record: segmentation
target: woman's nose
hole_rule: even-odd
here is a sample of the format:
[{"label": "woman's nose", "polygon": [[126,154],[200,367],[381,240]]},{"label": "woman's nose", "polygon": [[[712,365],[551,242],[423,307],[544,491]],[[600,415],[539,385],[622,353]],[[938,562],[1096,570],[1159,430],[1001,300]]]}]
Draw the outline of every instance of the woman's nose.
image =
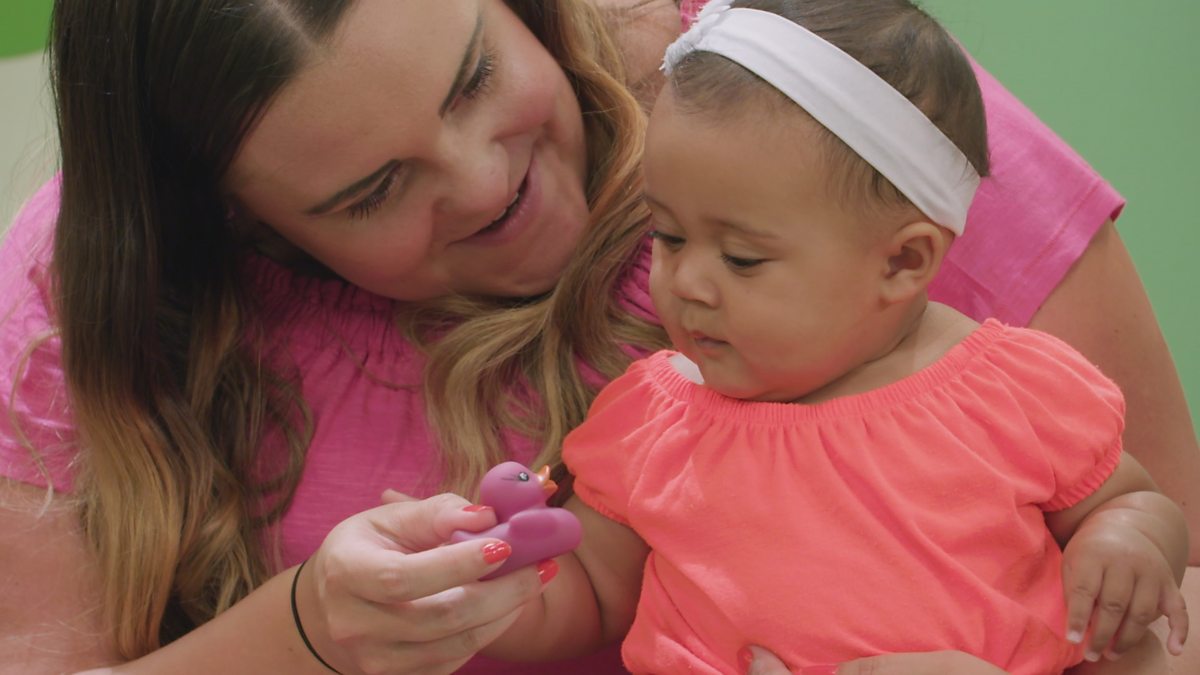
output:
[{"label": "woman's nose", "polygon": [[464,134],[446,140],[439,152],[438,171],[442,184],[434,208],[437,218],[460,223],[467,229],[478,229],[484,227],[502,213],[512,200],[517,186],[509,166],[510,152],[503,140]]}]

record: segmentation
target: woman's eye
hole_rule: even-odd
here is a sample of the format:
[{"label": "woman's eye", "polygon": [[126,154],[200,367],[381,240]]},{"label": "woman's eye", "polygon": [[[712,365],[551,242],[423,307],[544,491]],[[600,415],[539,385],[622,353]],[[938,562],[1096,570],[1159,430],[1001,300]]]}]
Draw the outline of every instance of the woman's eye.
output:
[{"label": "woman's eye", "polygon": [[393,170],[384,179],[374,191],[365,198],[349,207],[347,213],[353,219],[360,220],[365,219],[371,215],[385,203],[396,181],[397,173]]},{"label": "woman's eye", "polygon": [[496,65],[496,58],[493,52],[486,49],[481,54],[477,67],[471,78],[464,86],[460,95],[467,100],[471,100],[481,95],[486,91],[494,73]]},{"label": "woman's eye", "polygon": [[766,261],[762,259],[744,258],[722,254],[722,258],[725,263],[736,270],[747,270],[761,264]]},{"label": "woman's eye", "polygon": [[670,249],[674,249],[681,246],[686,242],[683,238],[678,236],[667,234],[659,230],[652,230],[648,233],[651,238],[660,242]]}]

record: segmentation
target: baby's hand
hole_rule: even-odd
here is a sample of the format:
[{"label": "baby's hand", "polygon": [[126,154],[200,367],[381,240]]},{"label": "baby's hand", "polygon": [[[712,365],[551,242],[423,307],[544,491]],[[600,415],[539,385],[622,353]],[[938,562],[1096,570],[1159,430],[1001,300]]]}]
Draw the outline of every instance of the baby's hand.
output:
[{"label": "baby's hand", "polygon": [[1188,617],[1184,599],[1163,552],[1137,528],[1118,521],[1082,525],[1064,549],[1063,580],[1067,603],[1067,640],[1078,645],[1087,637],[1085,659],[1096,662],[1102,654],[1109,658],[1115,658],[1139,642],[1152,622],[1164,614],[1168,617],[1170,632],[1167,643],[1168,651],[1177,655],[1181,652],[1188,630]]}]

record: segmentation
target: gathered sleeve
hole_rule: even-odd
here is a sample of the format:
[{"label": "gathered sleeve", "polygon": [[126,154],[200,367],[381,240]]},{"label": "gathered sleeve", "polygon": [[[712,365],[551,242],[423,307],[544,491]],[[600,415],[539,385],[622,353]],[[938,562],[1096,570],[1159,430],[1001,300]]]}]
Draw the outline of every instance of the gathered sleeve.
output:
[{"label": "gathered sleeve", "polygon": [[1125,405],[1119,388],[1083,356],[1057,338],[1037,331],[1022,331],[1019,337],[986,355],[994,367],[992,378],[1007,378],[1008,401],[999,403],[1020,408],[1022,415],[1005,414],[1003,409],[994,410],[994,425],[1021,424],[1021,429],[997,428],[1000,435],[1011,432],[1013,438],[1025,438],[1024,447],[1012,447],[1009,457],[1024,464],[1017,473],[1022,479],[1040,483],[1038,506],[1047,511],[1057,511],[1073,506],[1095,491],[1110,477],[1121,460]]},{"label": "gathered sleeve", "polygon": [[573,489],[582,501],[601,514],[624,525],[629,525],[630,498],[659,432],[656,424],[659,418],[654,383],[650,380],[646,360],[633,363],[626,372],[603,389],[592,404],[586,420],[565,438],[562,453],[564,462],[574,477]]}]

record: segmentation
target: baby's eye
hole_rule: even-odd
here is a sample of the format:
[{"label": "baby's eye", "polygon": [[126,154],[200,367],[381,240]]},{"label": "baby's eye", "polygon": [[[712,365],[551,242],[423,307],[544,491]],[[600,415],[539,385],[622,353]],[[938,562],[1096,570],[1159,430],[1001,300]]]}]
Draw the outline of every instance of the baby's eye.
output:
[{"label": "baby's eye", "polygon": [[667,234],[659,230],[651,230],[649,234],[651,238],[659,241],[670,249],[674,249],[682,246],[685,242],[684,238],[678,236]]},{"label": "baby's eye", "polygon": [[747,270],[762,264],[766,260],[731,256],[726,254],[722,254],[722,258],[725,263],[736,270]]}]

